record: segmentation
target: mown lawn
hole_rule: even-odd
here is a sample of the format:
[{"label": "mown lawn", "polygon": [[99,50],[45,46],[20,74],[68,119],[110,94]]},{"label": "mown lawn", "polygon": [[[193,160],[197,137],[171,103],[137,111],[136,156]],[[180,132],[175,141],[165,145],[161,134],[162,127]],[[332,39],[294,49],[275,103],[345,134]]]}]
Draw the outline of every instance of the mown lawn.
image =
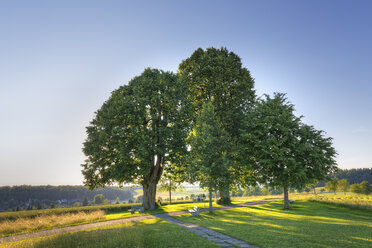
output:
[{"label": "mown lawn", "polygon": [[70,247],[93,248],[98,247],[102,248],[121,247],[131,247],[135,248],[150,247],[177,247],[181,248],[183,247],[214,248],[219,246],[202,237],[174,224],[169,223],[162,219],[152,219],[139,222],[135,222],[84,231],[32,239],[0,245],[0,247],[13,248],[33,247],[38,248],[46,247],[61,248]]},{"label": "mown lawn", "polygon": [[336,205],[307,201],[296,201],[291,210],[283,210],[283,202],[276,202],[268,204],[242,208],[216,211],[212,214],[207,213],[202,213],[200,217],[193,217],[186,215],[174,217],[182,221],[191,222],[217,231],[258,246],[263,247],[333,247],[372,247],[372,211],[365,210],[353,209]]}]

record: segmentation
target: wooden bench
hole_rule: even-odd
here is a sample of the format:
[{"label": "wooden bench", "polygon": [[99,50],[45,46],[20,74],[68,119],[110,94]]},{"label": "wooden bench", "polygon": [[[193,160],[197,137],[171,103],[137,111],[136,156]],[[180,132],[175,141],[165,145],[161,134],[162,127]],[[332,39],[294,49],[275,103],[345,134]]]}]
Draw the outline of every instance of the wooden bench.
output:
[{"label": "wooden bench", "polygon": [[196,206],[194,206],[193,209],[189,209],[188,212],[192,214],[192,216],[199,216],[200,214],[200,209]]},{"label": "wooden bench", "polygon": [[130,212],[132,213],[130,214],[134,214],[137,210],[138,212],[139,213],[143,213],[144,211],[144,207],[142,206],[132,206],[131,209],[127,210]]}]

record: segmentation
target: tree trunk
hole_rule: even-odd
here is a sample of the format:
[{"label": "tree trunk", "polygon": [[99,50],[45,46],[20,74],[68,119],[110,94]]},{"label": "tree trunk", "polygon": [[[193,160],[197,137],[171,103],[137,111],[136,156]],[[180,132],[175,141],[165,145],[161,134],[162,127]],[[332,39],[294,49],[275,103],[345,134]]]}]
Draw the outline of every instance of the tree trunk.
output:
[{"label": "tree trunk", "polygon": [[314,193],[316,196],[316,190],[314,186],[313,191],[314,189]]},{"label": "tree trunk", "polygon": [[284,186],[283,191],[284,189],[284,209],[288,209],[290,208],[289,203],[288,193],[288,189],[287,186]]},{"label": "tree trunk", "polygon": [[222,204],[226,204],[230,203],[230,192],[227,190],[222,190],[224,191],[220,191],[220,196],[221,202]]},{"label": "tree trunk", "polygon": [[209,211],[211,214],[213,210],[212,203],[212,190],[209,190]]},{"label": "tree trunk", "polygon": [[171,206],[171,188],[169,191],[169,196],[170,204]]},{"label": "tree trunk", "polygon": [[143,186],[143,205],[146,210],[153,209],[155,208],[156,196],[156,186],[160,179],[163,169],[161,166],[162,162],[162,157],[158,155],[157,156],[157,157],[155,165],[151,170],[150,174],[146,177],[142,186]]},{"label": "tree trunk", "polygon": [[143,185],[143,205],[146,210],[151,209],[155,209],[156,191],[156,183],[152,182]]}]

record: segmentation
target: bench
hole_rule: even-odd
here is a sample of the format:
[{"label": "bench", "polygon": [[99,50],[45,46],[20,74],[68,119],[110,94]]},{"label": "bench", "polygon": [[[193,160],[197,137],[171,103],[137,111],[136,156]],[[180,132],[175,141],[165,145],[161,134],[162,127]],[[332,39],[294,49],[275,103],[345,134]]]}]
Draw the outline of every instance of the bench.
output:
[{"label": "bench", "polygon": [[192,216],[199,216],[200,214],[200,209],[196,206],[194,206],[193,209],[189,209],[188,212],[192,214]]},{"label": "bench", "polygon": [[137,210],[138,212],[139,213],[143,213],[144,211],[144,207],[142,206],[132,206],[131,209],[127,210],[130,212],[132,213],[130,214],[134,214]]}]

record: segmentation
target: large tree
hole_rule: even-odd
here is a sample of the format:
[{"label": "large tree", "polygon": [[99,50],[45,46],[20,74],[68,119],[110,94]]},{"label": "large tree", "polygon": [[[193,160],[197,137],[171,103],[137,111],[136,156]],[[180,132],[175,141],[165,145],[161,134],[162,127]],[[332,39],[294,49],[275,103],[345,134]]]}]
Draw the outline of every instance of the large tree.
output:
[{"label": "large tree", "polygon": [[147,209],[153,209],[155,205],[156,187],[165,166],[178,163],[186,151],[185,139],[189,133],[189,121],[190,111],[187,99],[187,89],[175,74],[154,69],[146,69],[141,75],[131,80],[127,86],[123,86],[112,92],[111,96],[96,113],[95,117],[87,128],[87,137],[83,149],[87,159],[83,166],[82,172],[85,178],[84,183],[91,188],[108,185],[116,183],[120,185],[126,183],[139,184],[143,186],[143,206]]},{"label": "large tree", "polygon": [[194,122],[197,115],[202,109],[203,103],[209,101],[213,105],[215,113],[216,120],[227,135],[227,141],[230,146],[230,151],[225,157],[231,161],[230,167],[226,174],[226,184],[220,189],[222,201],[229,202],[229,186],[236,185],[236,181],[240,176],[242,169],[238,168],[237,157],[239,154],[238,150],[239,131],[242,125],[242,117],[251,106],[255,98],[254,85],[254,81],[247,69],[242,66],[241,59],[235,54],[229,51],[225,48],[217,49],[212,47],[204,50],[200,48],[196,50],[193,54],[179,65],[179,74],[182,80],[186,83],[190,90],[190,98],[192,102],[194,110]]},{"label": "large tree", "polygon": [[273,187],[283,187],[284,191],[284,208],[289,208],[288,191],[289,188],[302,188],[316,180],[323,180],[329,173],[333,173],[337,169],[334,158],[336,154],[335,150],[332,146],[332,139],[324,137],[323,131],[316,130],[311,126],[305,124],[301,121],[301,117],[296,117],[294,113],[294,106],[288,102],[284,94],[276,93],[273,98],[265,94],[265,99],[258,100],[254,108],[247,115],[244,133],[246,144],[246,154],[251,160],[253,164],[254,172],[255,177],[258,183],[267,184]]},{"label": "large tree", "polygon": [[199,182],[201,187],[209,190],[210,211],[212,211],[212,191],[223,189],[229,182],[229,170],[231,166],[231,162],[228,158],[227,153],[229,149],[229,145],[227,141],[227,134],[216,120],[214,108],[210,101],[203,104],[202,111],[198,114],[195,126],[188,140],[191,147],[191,150],[189,154],[189,165],[187,171],[190,183]]}]

